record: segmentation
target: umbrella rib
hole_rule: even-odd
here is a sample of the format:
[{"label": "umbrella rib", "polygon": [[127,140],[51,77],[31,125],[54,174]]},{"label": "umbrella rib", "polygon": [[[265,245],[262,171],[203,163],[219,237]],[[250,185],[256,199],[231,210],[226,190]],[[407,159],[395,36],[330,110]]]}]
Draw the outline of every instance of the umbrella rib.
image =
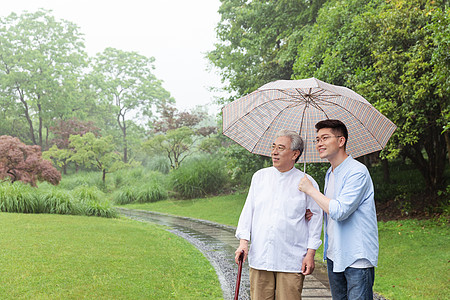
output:
[{"label": "umbrella rib", "polygon": [[[323,94],[323,89],[312,93],[307,94],[301,93],[299,89],[296,90],[298,94],[307,104],[304,109],[303,112],[301,124],[301,129],[303,126],[303,121],[306,110],[309,104],[315,108],[321,111],[325,115],[327,119],[330,119],[328,115],[316,101],[314,101],[315,98]],[[322,98],[320,100],[327,103],[337,106],[341,108],[351,115],[365,128],[367,128],[352,112],[343,106],[335,102],[328,101]],[[380,142],[373,133],[369,130],[367,130],[380,147],[383,148]],[[279,91],[287,95],[298,99],[298,98],[282,90],[276,89]],[[330,98],[335,98],[339,96],[331,95]],[[300,104],[295,104],[291,107],[300,106]],[[315,95],[308,97],[306,95]],[[310,91],[311,93],[311,88]]]},{"label": "umbrella rib", "polygon": [[343,106],[337,103],[335,103],[333,104],[341,108],[347,112],[352,116],[354,117],[354,119],[358,121],[363,128],[367,129],[367,132],[370,133],[370,134],[376,142],[377,142],[381,149],[383,149],[383,148],[382,144],[378,140],[374,134],[362,123],[360,119],[355,116],[352,112]]},{"label": "umbrella rib", "polygon": [[[281,109],[280,111],[276,116],[276,117],[272,119],[268,125],[264,130],[264,133],[260,136],[264,136],[267,131],[268,131],[272,124],[283,111]],[[249,152],[253,152],[256,147],[257,147],[258,143],[257,141],[253,147],[252,146],[252,151]]]}]

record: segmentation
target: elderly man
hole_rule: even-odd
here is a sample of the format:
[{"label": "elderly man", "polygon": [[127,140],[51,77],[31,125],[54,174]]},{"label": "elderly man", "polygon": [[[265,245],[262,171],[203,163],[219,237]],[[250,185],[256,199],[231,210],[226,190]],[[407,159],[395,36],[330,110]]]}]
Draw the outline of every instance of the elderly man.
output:
[{"label": "elderly man", "polygon": [[[240,241],[240,245],[236,251],[236,263],[243,249],[244,259],[249,258],[250,274],[250,295],[252,299],[271,299],[284,300],[301,299],[304,276],[312,273],[315,267],[314,256],[317,249],[321,244],[320,236],[322,225],[322,212],[320,208],[312,199],[297,189],[298,182],[305,176],[311,181],[314,187],[319,188],[313,178],[294,167],[303,151],[303,141],[299,135],[292,131],[283,130],[278,133],[271,147],[273,166],[259,170],[253,176],[247,199],[239,219],[236,236]],[[313,215],[309,223],[305,219],[306,209],[310,209]],[[251,241],[250,252],[248,248],[248,242]]]}]

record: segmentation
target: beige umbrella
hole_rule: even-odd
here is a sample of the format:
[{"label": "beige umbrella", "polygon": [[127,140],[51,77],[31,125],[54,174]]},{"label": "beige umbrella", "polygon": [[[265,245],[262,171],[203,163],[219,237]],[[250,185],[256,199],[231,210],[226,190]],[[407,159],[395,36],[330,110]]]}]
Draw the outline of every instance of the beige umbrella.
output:
[{"label": "beige umbrella", "polygon": [[223,134],[229,137],[253,153],[268,156],[272,155],[270,147],[277,132],[282,129],[292,130],[298,132],[306,142],[305,150],[299,161],[300,163],[313,162],[323,162],[315,148],[311,145],[316,136],[315,124],[319,121],[326,119],[337,119],[342,121],[347,127],[349,134],[347,145],[347,152],[354,157],[357,157],[383,149],[394,131],[397,127],[360,95],[345,87],[329,84],[314,78],[298,80],[278,80],[264,85],[253,92],[228,104],[222,109],[223,117]]}]

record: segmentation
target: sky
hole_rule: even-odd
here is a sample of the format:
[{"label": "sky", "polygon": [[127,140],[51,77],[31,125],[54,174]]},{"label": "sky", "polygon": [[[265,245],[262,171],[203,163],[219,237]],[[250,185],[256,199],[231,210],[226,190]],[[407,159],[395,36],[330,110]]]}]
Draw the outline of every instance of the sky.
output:
[{"label": "sky", "polygon": [[215,28],[220,19],[218,12],[221,0],[198,0],[192,1],[180,0],[54,0],[16,0],[12,1],[3,1],[0,16],[6,18],[12,11],[20,15],[23,11],[34,12],[40,8],[52,10],[52,15],[58,20],[65,20],[75,23],[84,35],[86,50],[91,57],[107,48],[111,47],[125,51],[135,51],[142,55],[155,58],[155,67],[154,74],[163,81],[163,87],[170,92],[176,102],[176,106],[180,111],[189,110],[199,105],[206,106],[211,114],[216,114],[221,110],[214,102],[214,97],[221,96],[216,92],[210,92],[208,87],[220,87],[221,83],[217,71],[208,71],[208,62],[205,56],[206,52],[213,50],[216,39]]}]

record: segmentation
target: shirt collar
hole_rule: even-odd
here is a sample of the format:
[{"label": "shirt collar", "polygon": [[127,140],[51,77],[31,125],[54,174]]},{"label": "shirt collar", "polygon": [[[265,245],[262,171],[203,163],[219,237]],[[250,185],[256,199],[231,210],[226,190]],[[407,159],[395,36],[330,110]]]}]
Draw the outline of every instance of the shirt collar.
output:
[{"label": "shirt collar", "polygon": [[[350,160],[354,160],[353,159],[351,155],[347,155],[349,156],[340,164],[333,170],[334,174],[337,174],[342,171],[341,170],[345,169],[347,164],[348,164]],[[327,173],[331,173],[332,169],[332,167],[330,167]]]},{"label": "shirt collar", "polygon": [[287,176],[293,172],[294,172],[295,168],[296,169],[294,165],[292,168],[292,169],[289,170],[285,172],[280,172],[279,170],[274,167],[273,168],[279,176]]}]

